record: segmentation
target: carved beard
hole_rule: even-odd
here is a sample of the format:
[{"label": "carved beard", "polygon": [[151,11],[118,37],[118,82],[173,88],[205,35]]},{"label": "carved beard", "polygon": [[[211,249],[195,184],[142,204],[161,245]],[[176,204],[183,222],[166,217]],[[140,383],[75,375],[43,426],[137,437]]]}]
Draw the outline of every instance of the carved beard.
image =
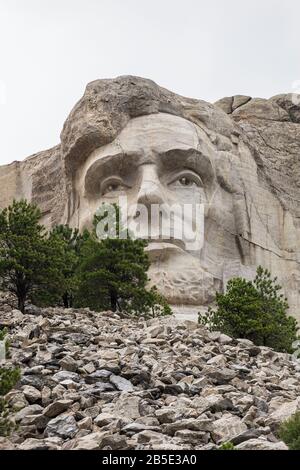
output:
[{"label": "carved beard", "polygon": [[163,260],[157,260],[152,263],[148,272],[150,277],[149,286],[155,285],[160,293],[165,297],[170,304],[181,305],[206,305],[210,303],[214,300],[216,291],[220,291],[221,287],[221,281],[202,268],[199,260],[187,253],[183,253],[178,256],[173,256]]}]

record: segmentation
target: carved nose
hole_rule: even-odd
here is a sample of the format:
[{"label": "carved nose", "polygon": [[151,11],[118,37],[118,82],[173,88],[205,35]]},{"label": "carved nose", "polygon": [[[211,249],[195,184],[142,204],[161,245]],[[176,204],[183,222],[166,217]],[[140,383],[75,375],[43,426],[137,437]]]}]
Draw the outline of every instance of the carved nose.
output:
[{"label": "carved nose", "polygon": [[156,167],[153,165],[145,165],[142,169],[143,172],[137,199],[138,204],[142,204],[148,207],[154,204],[164,204],[164,189],[162,186],[158,177]]}]

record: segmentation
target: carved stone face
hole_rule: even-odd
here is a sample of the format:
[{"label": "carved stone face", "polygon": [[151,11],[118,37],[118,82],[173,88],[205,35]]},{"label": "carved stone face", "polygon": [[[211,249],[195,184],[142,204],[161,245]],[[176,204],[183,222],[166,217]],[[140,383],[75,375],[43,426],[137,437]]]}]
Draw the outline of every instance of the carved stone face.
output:
[{"label": "carved stone face", "polygon": [[[49,230],[57,224],[66,223],[76,228],[90,227],[95,213],[103,202],[118,203],[121,196],[127,196],[128,213],[121,204],[122,213],[128,214],[129,229],[135,223],[138,236],[152,236],[148,249],[151,259],[150,277],[171,303],[184,306],[184,311],[197,311],[215,298],[215,290],[224,290],[229,279],[239,276],[252,279],[259,264],[268,269],[283,287],[293,314],[299,319],[300,303],[300,199],[299,140],[300,108],[294,101],[294,95],[281,95],[265,100],[239,96],[225,98],[213,105],[200,100],[185,98],[160,87],[150,80],[138,77],[126,76],[108,80],[96,80],[88,85],[83,96],[73,109],[64,124],[59,145],[24,160],[0,167],[0,205],[3,209],[15,199],[25,198],[37,204],[43,213],[41,221]],[[167,234],[163,224],[168,217],[168,207],[175,223],[182,222],[181,227],[185,232],[179,236],[169,225]],[[204,215],[198,227],[195,212],[182,214],[182,207],[188,205],[194,208],[199,204],[204,208]],[[140,220],[138,203],[149,208],[159,205],[163,210]],[[199,227],[200,237],[192,250],[189,242]],[[188,304],[198,307],[185,310]]]},{"label": "carved stone face", "polygon": [[[121,196],[127,195],[128,222],[137,224],[140,235],[147,237],[151,226],[151,237],[148,249],[152,263],[149,274],[151,279],[172,303],[205,304],[213,298],[216,289],[220,287],[222,276],[222,264],[224,257],[224,250],[229,250],[231,255],[240,258],[236,245],[228,235],[234,233],[235,223],[232,198],[218,183],[215,170],[216,160],[216,151],[206,133],[191,122],[176,116],[161,113],[132,119],[112,143],[99,148],[91,154],[77,173],[75,181],[78,208],[73,217],[73,224],[82,228],[90,225],[94,214],[102,203],[119,203]],[[200,243],[197,249],[190,249],[186,239],[191,239],[196,227],[194,210],[184,217],[184,236],[180,239],[173,234],[164,233],[163,221],[167,211],[162,211],[159,219],[151,216],[151,206],[158,205],[175,208],[174,221],[183,215],[179,208],[203,205],[205,212],[202,229],[205,241],[203,247]],[[142,204],[149,209],[146,228],[139,219],[140,212],[138,204]]]}]

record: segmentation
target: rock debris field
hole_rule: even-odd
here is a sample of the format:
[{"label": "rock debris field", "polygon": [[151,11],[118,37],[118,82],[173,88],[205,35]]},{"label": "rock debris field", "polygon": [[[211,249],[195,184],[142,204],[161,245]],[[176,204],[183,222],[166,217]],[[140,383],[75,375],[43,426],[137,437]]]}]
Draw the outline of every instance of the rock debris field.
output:
[{"label": "rock debris field", "polygon": [[6,365],[21,366],[21,381],[6,395],[17,427],[11,436],[0,440],[0,449],[70,449],[98,449],[213,450],[230,440],[238,450],[288,449],[276,436],[279,424],[300,408],[300,363],[290,355],[276,352],[266,347],[258,347],[246,339],[237,340],[216,332],[211,333],[195,322],[168,317],[148,320],[123,318],[111,312],[96,313],[88,310],[40,309],[33,307],[26,316],[6,305],[1,307],[0,326],[9,328],[10,356],[6,361]]}]

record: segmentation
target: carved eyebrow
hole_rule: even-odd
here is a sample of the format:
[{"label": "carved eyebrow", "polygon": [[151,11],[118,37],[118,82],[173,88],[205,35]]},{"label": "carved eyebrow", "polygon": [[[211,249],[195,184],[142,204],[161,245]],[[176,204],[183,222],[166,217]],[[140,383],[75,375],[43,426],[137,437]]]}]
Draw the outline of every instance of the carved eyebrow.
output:
[{"label": "carved eyebrow", "polygon": [[162,164],[162,168],[174,170],[185,168],[190,169],[194,171],[199,174],[204,181],[211,181],[214,176],[214,172],[212,164],[208,156],[204,154],[200,151],[194,148],[187,149],[172,149],[159,156]]},{"label": "carved eyebrow", "polygon": [[118,154],[106,155],[92,163],[87,170],[84,180],[85,190],[89,193],[93,193],[99,191],[101,180],[115,173],[116,174],[121,175],[133,170],[137,165],[137,158],[134,154],[126,155],[123,152]]},{"label": "carved eyebrow", "polygon": [[86,175],[86,179],[92,174],[97,173],[98,177],[101,173],[101,177],[107,175],[105,174],[110,174],[115,171],[119,173],[125,172],[127,168],[132,166],[132,165],[137,163],[137,155],[133,154],[128,154],[120,153],[118,154],[106,155],[98,159],[91,164],[87,170]]}]

